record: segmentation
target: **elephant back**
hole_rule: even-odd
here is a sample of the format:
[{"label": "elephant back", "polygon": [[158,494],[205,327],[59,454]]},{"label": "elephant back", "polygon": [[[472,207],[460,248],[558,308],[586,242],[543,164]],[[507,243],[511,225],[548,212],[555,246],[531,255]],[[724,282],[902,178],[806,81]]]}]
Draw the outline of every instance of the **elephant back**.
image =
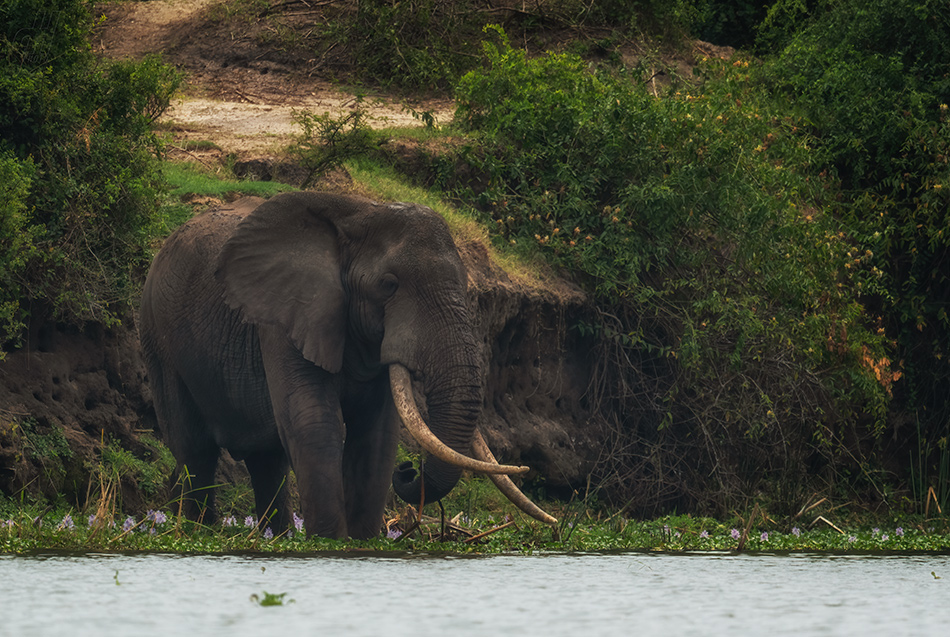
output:
[{"label": "elephant back", "polygon": [[[243,219],[262,203],[263,199],[252,197],[238,200],[232,204],[201,213],[184,224],[168,237],[151,265],[143,290],[140,312],[140,339],[147,356],[166,357],[175,344],[199,337],[194,333],[202,324],[211,319],[211,314],[228,311],[222,300],[223,290],[213,275],[219,253],[228,239]],[[197,317],[195,308],[203,308],[206,317]],[[226,322],[235,322],[229,317]]]}]

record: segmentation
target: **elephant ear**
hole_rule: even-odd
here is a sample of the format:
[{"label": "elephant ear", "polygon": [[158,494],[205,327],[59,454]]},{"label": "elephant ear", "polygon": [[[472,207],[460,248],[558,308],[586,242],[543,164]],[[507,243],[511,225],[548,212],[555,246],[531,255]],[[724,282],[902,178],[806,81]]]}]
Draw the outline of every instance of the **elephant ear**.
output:
[{"label": "elephant ear", "polygon": [[306,359],[332,373],[341,371],[346,332],[345,298],[340,269],[340,252],[336,227],[304,198],[284,195],[264,202],[245,218],[225,244],[218,261],[216,276],[225,288],[225,301],[232,308],[240,311],[246,321],[256,324],[280,326]]}]

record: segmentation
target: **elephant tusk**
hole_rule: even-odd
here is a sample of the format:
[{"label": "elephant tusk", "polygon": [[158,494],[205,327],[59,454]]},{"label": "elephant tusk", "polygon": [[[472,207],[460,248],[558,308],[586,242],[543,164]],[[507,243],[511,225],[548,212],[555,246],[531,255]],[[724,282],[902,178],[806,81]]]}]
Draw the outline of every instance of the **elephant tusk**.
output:
[{"label": "elephant tusk", "polygon": [[[502,493],[514,504],[526,514],[546,524],[551,525],[557,524],[558,520],[541,509],[530,500],[512,481],[507,475],[488,474],[489,478]],[[473,453],[480,460],[491,463],[498,463],[480,432],[476,429],[473,441]]]},{"label": "elephant tusk", "polygon": [[523,466],[501,465],[496,462],[485,462],[474,459],[457,452],[449,447],[436,437],[426,424],[419,413],[412,395],[409,371],[401,365],[393,364],[390,369],[391,390],[397,410],[406,428],[424,450],[445,462],[473,472],[492,474],[521,474],[528,471],[529,467]]}]

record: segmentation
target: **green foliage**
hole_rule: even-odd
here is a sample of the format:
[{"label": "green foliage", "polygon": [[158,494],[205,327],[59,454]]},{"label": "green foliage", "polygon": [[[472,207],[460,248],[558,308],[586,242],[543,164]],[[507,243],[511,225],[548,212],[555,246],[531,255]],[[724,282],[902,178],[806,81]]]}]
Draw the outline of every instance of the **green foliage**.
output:
[{"label": "green foliage", "polygon": [[73,454],[61,426],[54,424],[48,426],[46,434],[41,432],[39,423],[33,418],[24,418],[14,427],[14,435],[19,428],[22,449],[29,457],[47,466],[51,464],[55,465],[65,459],[71,458]]},{"label": "green foliage", "polygon": [[292,151],[300,164],[310,172],[301,187],[305,189],[309,186],[315,177],[341,165],[346,160],[370,152],[376,148],[379,137],[369,126],[370,116],[362,106],[361,97],[354,108],[339,117],[334,117],[329,113],[317,114],[305,111],[294,112],[294,121],[303,129]]},{"label": "green foliage", "polygon": [[[883,314],[886,333],[897,340],[905,374],[900,393],[901,405],[922,421],[925,446],[932,447],[950,432],[950,366],[950,319],[947,314],[947,300],[950,296],[950,120],[950,23],[946,3],[938,0],[853,0],[837,3],[818,3],[822,9],[786,40],[788,44],[760,70],[759,79],[766,87],[796,104],[823,168],[841,190],[840,213],[851,227],[854,239],[869,256],[865,291],[871,304]],[[798,2],[780,3],[789,16],[805,13]]]},{"label": "green foliage", "polygon": [[337,37],[347,43],[353,51],[352,58],[361,76],[385,86],[396,85],[407,88],[433,90],[449,88],[460,75],[473,64],[471,45],[465,35],[473,30],[470,22],[477,19],[472,0],[449,2],[437,0],[419,0],[412,2],[391,2],[387,0],[358,0],[356,15],[337,24]]},{"label": "green foliage", "polygon": [[142,442],[146,444],[145,458],[141,458],[114,440],[103,446],[100,453],[100,463],[97,469],[100,475],[107,483],[118,484],[123,480],[130,480],[141,487],[143,494],[150,498],[163,494],[176,463],[171,453],[164,444],[149,436],[142,436]]},{"label": "green foliage", "polygon": [[3,423],[4,433],[9,439],[16,454],[15,462],[23,459],[40,468],[43,479],[39,486],[49,495],[61,490],[73,464],[74,453],[70,446],[63,428],[58,422],[39,421],[32,417],[24,417]]},{"label": "green foliage", "polygon": [[[16,278],[30,262],[38,257],[34,236],[37,230],[30,226],[26,201],[35,167],[30,157],[21,162],[10,152],[0,154],[0,341],[17,338],[24,328],[24,315],[20,308],[21,299]],[[5,354],[0,349],[0,360]]]},{"label": "green foliage", "polygon": [[656,98],[635,75],[594,70],[574,55],[551,54],[531,60],[501,37],[501,43],[484,46],[491,67],[465,75],[457,90],[457,122],[473,135],[466,158],[486,175],[487,187],[473,194],[504,242],[540,250],[593,291],[605,315],[601,324],[581,327],[601,336],[608,350],[601,355],[627,370],[602,409],[619,408],[620,436],[636,431],[637,445],[656,445],[656,453],[669,453],[668,467],[679,466],[679,458],[702,459],[686,492],[714,487],[721,506],[759,483],[769,471],[793,491],[799,488],[804,457],[812,452],[811,435],[834,447],[845,429],[859,423],[874,424],[863,435],[880,433],[893,377],[886,340],[868,325],[858,295],[869,255],[851,246],[837,219],[825,213],[828,183],[816,174],[810,136],[800,133],[805,125],[749,82],[750,62],[710,65],[703,87]]},{"label": "green foliage", "polygon": [[697,15],[691,22],[691,33],[703,40],[719,45],[729,46],[746,49],[755,42],[756,29],[766,16],[771,7],[778,3],[773,0],[706,0],[697,3]]},{"label": "green foliage", "polygon": [[147,244],[161,186],[154,155],[159,148],[149,126],[165,107],[179,80],[178,73],[151,57],[140,63],[99,63],[87,46],[91,22],[86,1],[12,0],[0,7],[0,168],[12,180],[4,185],[3,221],[0,225],[0,245],[12,251],[0,261],[0,281],[4,281],[0,300],[1,342],[15,341],[28,315],[40,320],[51,318],[77,324],[90,319],[112,324],[124,312],[135,293],[136,281],[148,263]]},{"label": "green foliage", "polygon": [[[913,517],[875,520],[873,524],[859,521],[829,528],[826,524],[808,525],[803,521],[776,522],[765,515],[728,519],[673,515],[641,521],[615,516],[576,515],[558,535],[543,525],[518,521],[501,525],[491,511],[479,510],[464,524],[469,532],[456,536],[440,537],[441,520],[427,520],[425,526],[408,537],[381,537],[366,541],[307,538],[301,533],[265,537],[258,529],[239,525],[209,527],[183,519],[172,512],[152,511],[145,517],[122,516],[101,518],[97,512],[86,516],[69,509],[41,507],[0,498],[0,554],[16,554],[55,549],[78,551],[139,551],[217,554],[243,552],[297,555],[336,552],[343,554],[378,552],[390,555],[394,552],[442,554],[481,554],[551,552],[633,551],[670,552],[695,551],[769,551],[851,553],[946,551],[950,545],[946,521]],[[279,593],[272,602],[291,603]],[[466,540],[477,533],[487,533],[475,542]],[[446,515],[463,521],[451,507]]]},{"label": "green foliage", "polygon": [[286,593],[273,594],[263,591],[262,598],[255,594],[251,595],[251,601],[261,606],[282,606],[286,603],[287,604],[294,603],[295,599],[290,599],[285,602],[284,600]]},{"label": "green foliage", "polygon": [[[580,40],[586,40],[593,31],[599,35],[591,46],[596,49],[605,42],[643,36],[679,42],[689,32],[728,9],[728,4],[707,0],[607,0],[596,2],[577,0],[545,0],[501,6],[488,0],[414,0],[410,2],[393,2],[389,0],[357,0],[355,10],[327,11],[320,22],[303,37],[280,24],[275,16],[270,33],[282,33],[285,44],[296,46],[304,41],[323,60],[333,59],[333,66],[348,68],[361,79],[381,86],[428,91],[450,90],[463,74],[479,64],[478,43],[480,30],[489,22],[504,21],[507,29],[540,48],[548,46],[552,34],[571,33]],[[709,4],[726,7],[720,11],[709,11]]]}]

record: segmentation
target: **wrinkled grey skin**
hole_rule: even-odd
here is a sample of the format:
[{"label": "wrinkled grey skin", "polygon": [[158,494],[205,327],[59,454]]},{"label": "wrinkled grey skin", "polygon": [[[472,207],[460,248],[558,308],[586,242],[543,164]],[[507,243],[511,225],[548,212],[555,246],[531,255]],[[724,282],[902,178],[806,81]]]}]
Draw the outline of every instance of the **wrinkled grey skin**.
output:
[{"label": "wrinkled grey skin", "polygon": [[388,364],[399,362],[425,387],[429,427],[445,444],[468,456],[481,399],[476,349],[466,302],[466,273],[444,220],[428,208],[410,204],[383,205],[356,198],[314,193],[287,193],[266,200],[251,198],[199,215],[170,236],[151,267],[142,296],[140,332],[159,425],[181,471],[187,469],[192,490],[189,515],[215,519],[210,488],[221,447],[245,462],[253,483],[257,514],[277,531],[289,523],[286,482],[289,465],[295,472],[308,535],[363,538],[378,535],[390,480],[403,500],[432,502],[446,495],[459,479],[459,469],[434,459],[425,463],[423,488],[413,469],[392,473],[400,423],[389,388]]}]

